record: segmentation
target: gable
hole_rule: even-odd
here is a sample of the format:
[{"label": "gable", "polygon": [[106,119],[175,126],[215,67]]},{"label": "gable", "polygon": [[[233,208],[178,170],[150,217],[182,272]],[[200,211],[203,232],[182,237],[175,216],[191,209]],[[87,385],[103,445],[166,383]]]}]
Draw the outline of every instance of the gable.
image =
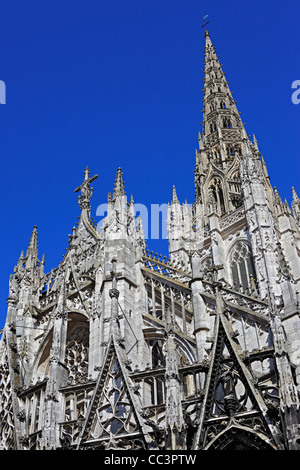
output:
[{"label": "gable", "polygon": [[80,448],[88,446],[97,446],[104,448],[134,448],[143,446],[143,434],[137,413],[128,381],[128,376],[126,378],[112,339],[108,346],[105,360],[97,382],[95,390],[91,402],[80,443]]},{"label": "gable", "polygon": [[268,446],[276,448],[275,442],[267,421],[266,407],[259,391],[254,388],[249,370],[243,364],[239,356],[238,346],[232,338],[223,314],[217,315],[216,338],[213,349],[211,365],[206,384],[205,396],[201,413],[200,424],[194,443],[195,448],[218,448],[218,442],[224,446],[227,441],[234,448],[233,434],[239,443],[238,436],[248,436],[246,440],[242,439],[243,443],[247,442],[247,446],[251,447],[251,441],[256,448],[261,442],[261,448]]}]

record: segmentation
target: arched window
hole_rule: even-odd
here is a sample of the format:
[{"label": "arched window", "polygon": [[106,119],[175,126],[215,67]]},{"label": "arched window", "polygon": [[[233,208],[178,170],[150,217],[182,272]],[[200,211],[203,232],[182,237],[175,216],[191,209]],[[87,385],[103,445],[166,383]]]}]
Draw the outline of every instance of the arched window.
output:
[{"label": "arched window", "polygon": [[224,118],[223,121],[223,127],[226,128],[232,128],[232,123],[230,119],[228,118]]},{"label": "arched window", "polygon": [[74,383],[83,382],[87,380],[88,372],[89,339],[89,326],[87,321],[80,315],[70,313],[69,318],[70,322],[68,325],[68,329],[65,356],[65,364],[69,372],[68,383]]},{"label": "arched window", "polygon": [[149,345],[151,352],[151,365],[150,363],[151,368],[162,367],[166,366],[165,365],[165,357],[164,357],[162,341],[160,340],[151,340],[150,342],[149,340]]},{"label": "arched window", "polygon": [[211,257],[206,257],[202,262],[202,268],[204,279],[209,281],[213,281],[213,273],[211,269],[209,268],[211,268],[213,264],[212,259]]},{"label": "arched window", "polygon": [[221,179],[217,178],[214,178],[211,183],[208,189],[209,191],[210,197],[214,200],[209,203],[213,203],[214,207],[216,210],[218,214],[223,215],[225,214],[225,205]]},{"label": "arched window", "polygon": [[251,250],[248,244],[244,242],[239,242],[235,244],[235,245],[231,254],[230,261],[232,280],[233,287],[237,290],[241,291],[244,293],[251,293],[252,288],[251,283],[251,277],[255,283],[256,278],[254,265]]},{"label": "arched window", "polygon": [[230,196],[231,201],[234,207],[237,208],[242,205],[241,185],[240,176],[239,170],[236,170],[231,176],[228,180],[229,185],[229,189],[231,193]]}]

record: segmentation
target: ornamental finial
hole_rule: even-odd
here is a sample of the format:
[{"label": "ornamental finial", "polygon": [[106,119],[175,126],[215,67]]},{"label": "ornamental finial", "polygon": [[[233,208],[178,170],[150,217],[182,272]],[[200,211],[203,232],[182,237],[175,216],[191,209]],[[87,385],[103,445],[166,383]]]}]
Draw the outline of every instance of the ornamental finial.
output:
[{"label": "ornamental finial", "polygon": [[79,192],[77,191],[81,190],[81,195],[78,196],[79,205],[81,209],[90,209],[90,200],[92,196],[93,192],[93,188],[90,187],[91,182],[98,178],[98,175],[94,175],[94,176],[90,178],[90,172],[88,166],[84,171],[84,180],[83,182],[80,186],[76,188],[74,192]]},{"label": "ornamental finial", "polygon": [[202,29],[204,26],[205,30],[205,36],[209,36],[209,31],[208,33],[207,27],[206,27],[209,22],[210,21],[205,21],[208,17],[208,15],[205,15],[203,18],[203,22],[204,22],[202,26],[201,25]]}]

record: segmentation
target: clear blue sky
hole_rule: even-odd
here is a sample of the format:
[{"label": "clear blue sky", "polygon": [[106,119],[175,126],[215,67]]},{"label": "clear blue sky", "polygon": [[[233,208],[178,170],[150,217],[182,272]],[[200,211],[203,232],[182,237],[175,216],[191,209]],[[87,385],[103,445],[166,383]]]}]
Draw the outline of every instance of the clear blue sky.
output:
[{"label": "clear blue sky", "polygon": [[[96,210],[98,205],[106,202],[108,192],[112,190],[118,166],[123,169],[127,195],[133,194],[135,201],[146,205],[168,203],[175,183],[180,201],[194,202],[193,174],[197,136],[202,118],[203,56],[204,41],[202,19],[205,14],[209,15],[209,29],[248,133],[256,135],[260,149],[265,158],[273,186],[277,186],[282,198],[291,201],[291,186],[295,186],[299,195],[299,132],[300,106],[291,102],[291,83],[300,79],[299,40],[300,1],[262,1],[138,0],[81,1],[77,0],[25,1],[10,0],[1,4],[0,53],[0,79],[6,83],[6,104],[0,106],[1,195],[1,244],[0,327],[5,323],[8,281],[22,249],[26,251],[33,226],[38,226],[40,258],[45,252],[47,272],[59,263],[68,245],[68,235],[77,221],[79,210],[74,190],[82,181],[84,168],[88,165],[93,174],[98,173],[100,177],[93,183],[92,215],[97,221]],[[147,244],[156,251],[156,242]]]}]

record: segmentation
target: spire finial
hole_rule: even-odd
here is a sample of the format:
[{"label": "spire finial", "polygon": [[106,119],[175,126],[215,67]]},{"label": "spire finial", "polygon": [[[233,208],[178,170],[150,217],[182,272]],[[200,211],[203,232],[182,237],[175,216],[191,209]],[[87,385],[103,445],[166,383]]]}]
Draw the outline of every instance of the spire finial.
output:
[{"label": "spire finial", "polygon": [[207,29],[207,27],[206,27],[209,22],[210,21],[205,21],[208,17],[208,15],[205,15],[203,18],[203,22],[204,22],[202,26],[201,25],[202,29],[204,26],[205,30],[205,36],[209,36],[209,31]]},{"label": "spire finial", "polygon": [[114,200],[116,196],[121,195],[125,195],[125,193],[123,177],[122,169],[119,167],[116,175],[114,189],[113,194],[113,198]]},{"label": "spire finial", "polygon": [[98,178],[98,175],[94,175],[94,176],[90,178],[90,172],[88,167],[86,167],[84,171],[84,180],[82,184],[73,191],[75,192],[79,192],[77,191],[81,190],[81,194],[82,195],[78,196],[79,205],[81,209],[90,209],[90,200],[92,196],[93,192],[93,188],[90,187],[91,182]]},{"label": "spire finial", "polygon": [[172,203],[178,203],[179,201],[178,199],[176,190],[175,185],[173,185],[172,192]]},{"label": "spire finial", "polygon": [[37,232],[37,226],[35,225],[32,232],[30,239],[29,245],[28,247],[26,256],[28,257],[30,253],[37,256],[38,245]]},{"label": "spire finial", "polygon": [[29,245],[26,254],[26,268],[29,269],[35,267],[38,261],[38,241],[37,226],[35,225],[32,232],[30,239]]},{"label": "spire finial", "polygon": [[293,200],[298,200],[299,199],[295,189],[293,186],[292,189]]}]

